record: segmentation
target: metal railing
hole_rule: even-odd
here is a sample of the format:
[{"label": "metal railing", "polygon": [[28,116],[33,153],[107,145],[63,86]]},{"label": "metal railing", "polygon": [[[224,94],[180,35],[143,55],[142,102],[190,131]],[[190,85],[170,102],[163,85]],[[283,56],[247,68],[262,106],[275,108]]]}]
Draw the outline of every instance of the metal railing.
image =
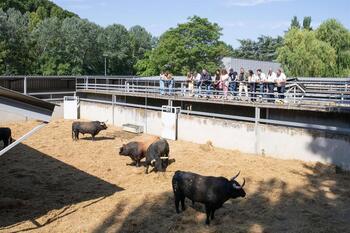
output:
[{"label": "metal railing", "polygon": [[350,92],[349,87],[350,81],[300,81],[297,79],[289,79],[284,92],[278,92],[278,87],[272,83],[265,83],[231,82],[225,91],[222,89],[217,89],[214,82],[199,82],[190,84],[182,78],[176,79],[172,81],[166,81],[163,88],[162,83],[158,78],[147,79],[143,78],[115,78],[86,77],[77,79],[76,88],[77,91],[111,92],[124,94],[163,98],[180,98],[201,100],[205,101],[230,102],[260,103],[286,105],[325,107],[350,107]]}]

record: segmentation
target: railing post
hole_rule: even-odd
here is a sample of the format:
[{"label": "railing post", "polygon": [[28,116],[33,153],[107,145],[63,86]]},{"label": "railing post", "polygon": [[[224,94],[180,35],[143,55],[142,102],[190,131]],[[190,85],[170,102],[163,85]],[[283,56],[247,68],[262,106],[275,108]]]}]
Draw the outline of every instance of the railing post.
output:
[{"label": "railing post", "polygon": [[24,77],[23,90],[23,94],[27,95],[27,77]]}]

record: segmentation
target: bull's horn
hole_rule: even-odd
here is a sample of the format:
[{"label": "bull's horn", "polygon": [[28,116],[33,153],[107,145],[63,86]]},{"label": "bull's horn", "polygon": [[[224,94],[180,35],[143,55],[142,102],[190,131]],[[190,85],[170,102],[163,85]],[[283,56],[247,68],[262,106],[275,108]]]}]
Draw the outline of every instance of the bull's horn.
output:
[{"label": "bull's horn", "polygon": [[152,166],[156,161],[154,158],[151,162]]},{"label": "bull's horn", "polygon": [[244,181],[242,185],[241,186],[242,189],[245,185],[245,178],[243,178]]},{"label": "bull's horn", "polygon": [[169,157],[160,157],[160,159],[165,160],[165,159],[169,159]]},{"label": "bull's horn", "polygon": [[230,180],[234,180],[239,176],[240,172],[240,170],[235,177],[234,175],[234,177]]}]

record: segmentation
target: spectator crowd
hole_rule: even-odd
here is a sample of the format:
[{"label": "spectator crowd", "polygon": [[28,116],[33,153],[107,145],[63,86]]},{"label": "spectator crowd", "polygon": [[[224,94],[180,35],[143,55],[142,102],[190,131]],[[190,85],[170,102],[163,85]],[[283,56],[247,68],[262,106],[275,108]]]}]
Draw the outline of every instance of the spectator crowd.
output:
[{"label": "spectator crowd", "polygon": [[[267,74],[263,73],[261,69],[257,69],[255,73],[252,69],[245,72],[244,68],[240,68],[239,72],[235,71],[232,68],[228,70],[224,69],[218,69],[213,76],[205,69],[200,72],[187,72],[186,85],[187,93],[191,96],[210,98],[217,98],[249,100],[249,101],[266,100],[270,102],[277,100],[284,100],[286,88],[286,76],[281,69],[277,69],[275,72],[270,68]],[[162,72],[160,75],[160,95],[172,95],[174,92],[174,79],[170,72]]]}]

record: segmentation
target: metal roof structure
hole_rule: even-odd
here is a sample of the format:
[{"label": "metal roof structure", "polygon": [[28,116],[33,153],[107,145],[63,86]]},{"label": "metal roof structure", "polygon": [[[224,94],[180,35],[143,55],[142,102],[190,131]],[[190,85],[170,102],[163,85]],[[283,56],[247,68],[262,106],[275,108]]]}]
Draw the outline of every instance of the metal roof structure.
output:
[{"label": "metal roof structure", "polygon": [[29,137],[34,133],[46,125],[51,119],[54,109],[56,105],[33,97],[29,96],[1,87],[0,88],[0,111],[10,112],[28,117],[32,119],[40,120],[42,123],[34,128],[26,134],[2,150],[0,152],[0,156],[1,156],[14,147]]},{"label": "metal roof structure", "polygon": [[277,69],[281,68],[281,64],[276,62],[268,61],[262,61],[256,60],[244,59],[229,57],[224,57],[222,60],[224,67],[227,69],[233,68],[237,73],[242,66],[245,70],[249,70],[251,69],[255,73],[257,69],[261,69],[264,73],[268,73],[269,68],[271,68],[276,72]]}]

